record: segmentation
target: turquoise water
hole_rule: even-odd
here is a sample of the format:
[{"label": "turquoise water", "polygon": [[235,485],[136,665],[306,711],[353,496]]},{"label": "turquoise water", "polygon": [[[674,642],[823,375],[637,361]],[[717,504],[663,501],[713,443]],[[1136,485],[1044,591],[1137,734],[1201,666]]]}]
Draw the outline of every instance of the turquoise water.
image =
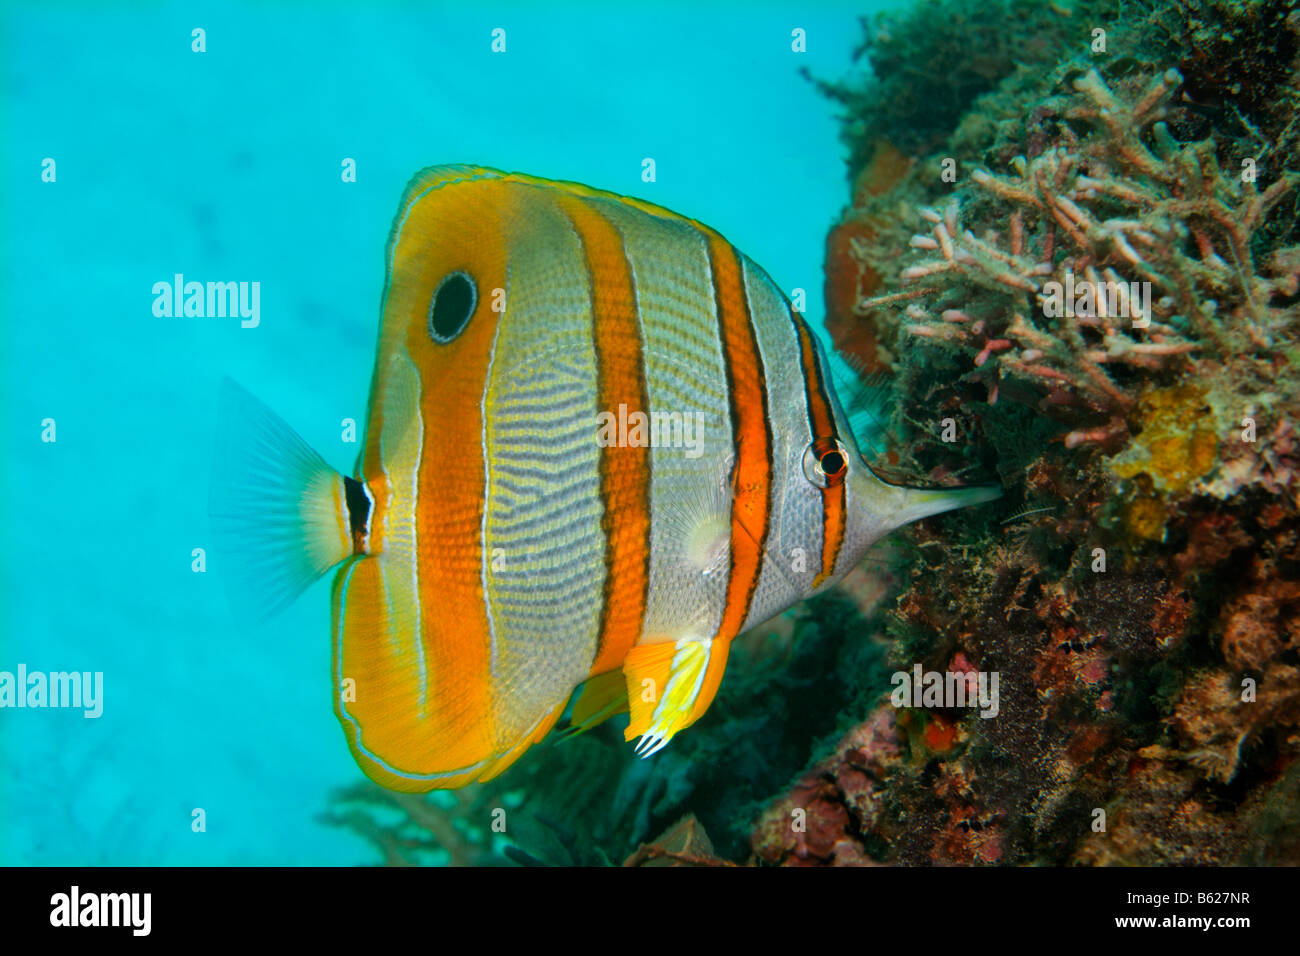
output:
[{"label": "turquoise water", "polygon": [[[102,672],[102,717],[67,709],[0,709],[0,862],[39,864],[198,864],[357,863],[372,857],[356,837],[312,822],[331,789],[360,779],[329,705],[328,581],[320,582],[286,612],[256,629],[233,624],[217,574],[192,571],[192,549],[208,546],[207,493],[219,381],[230,374],[290,421],[333,465],[349,472],[358,447],[340,441],[341,419],[364,420],[387,231],[404,183],[420,167],[449,161],[486,164],[638,195],[715,225],[787,289],[806,288],[810,314],[820,316],[823,238],[847,195],[833,109],[796,70],[837,77],[847,68],[864,4],[678,5],[615,15],[563,4],[546,13],[499,5],[467,12],[463,5],[149,5],[128,14],[104,5],[9,4],[0,13],[0,115],[2,356],[5,546],[0,553],[0,670]],[[244,329],[236,318],[156,318],[152,286],[179,273],[196,280],[260,282],[260,324]],[[791,52],[791,29],[807,30],[807,53]],[[193,27],[206,29],[206,53],[191,51]],[[495,27],[506,29],[506,53],[490,52]],[[641,181],[643,158],[656,160],[657,182]],[[357,182],[342,182],[343,159],[355,159]],[[194,809],[206,813],[206,833],[191,829]],[[55,182],[42,182],[44,159],[54,159]],[[45,419],[54,420],[55,442],[42,441]]]}]

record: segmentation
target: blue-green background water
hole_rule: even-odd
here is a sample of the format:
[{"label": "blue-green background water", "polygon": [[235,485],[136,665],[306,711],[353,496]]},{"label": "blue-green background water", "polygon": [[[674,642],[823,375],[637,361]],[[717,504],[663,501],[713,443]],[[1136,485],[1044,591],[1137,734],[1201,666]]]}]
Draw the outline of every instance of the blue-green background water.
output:
[{"label": "blue-green background water", "polygon": [[[0,423],[4,517],[0,569],[0,669],[103,671],[104,715],[96,721],[71,710],[0,710],[0,864],[361,863],[372,856],[355,836],[314,823],[331,788],[359,779],[329,704],[328,582],[321,582],[272,622],[247,630],[233,624],[215,568],[193,573],[190,552],[209,543],[206,503],[219,379],[230,374],[283,415],[335,466],[349,472],[358,448],[340,441],[341,419],[364,420],[387,232],[404,183],[421,166],[464,161],[570,180],[649,199],[716,226],[788,290],[804,287],[813,317],[821,315],[823,238],[847,196],[834,110],[796,70],[835,77],[847,70],[867,3],[630,5],[619,13],[588,4],[531,5],[393,4],[129,4],[6,4],[0,7]],[[178,272],[196,280],[261,282],[261,326],[243,330],[236,319],[156,319],[151,288]],[[192,28],[206,29],[207,53],[191,52]],[[807,53],[791,52],[791,30],[807,30]],[[490,52],[491,32],[506,29],[507,53]],[[656,159],[657,182],[641,181],[642,158]],[[340,179],[343,158],[356,159],[357,182]],[[206,811],[207,832],[191,832],[192,809]],[[56,160],[57,182],[40,181],[45,157]],[[44,418],[56,420],[57,442],[41,442]]]}]

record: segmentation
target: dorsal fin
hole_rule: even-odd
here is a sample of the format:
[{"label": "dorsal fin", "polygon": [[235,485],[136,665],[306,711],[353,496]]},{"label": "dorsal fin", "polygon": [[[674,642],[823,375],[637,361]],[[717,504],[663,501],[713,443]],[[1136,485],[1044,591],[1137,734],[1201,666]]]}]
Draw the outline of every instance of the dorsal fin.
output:
[{"label": "dorsal fin", "polygon": [[888,402],[891,398],[888,373],[883,371],[865,375],[842,357],[835,355],[831,360],[832,374],[837,390],[843,396],[843,407],[850,429],[860,449],[872,459],[882,456],[894,442],[889,430]]},{"label": "dorsal fin", "polygon": [[404,189],[397,214],[394,218],[387,243],[385,261],[391,264],[393,255],[393,246],[412,207],[421,197],[431,191],[458,183],[482,179],[499,178],[506,174],[494,169],[463,164],[454,164],[428,167],[417,172],[408,182]]},{"label": "dorsal fin", "polygon": [[417,173],[407,182],[389,239],[389,256],[391,260],[391,245],[413,204],[429,192],[462,183],[491,179],[542,186],[561,190],[582,198],[614,201],[654,216],[697,225],[701,224],[672,210],[645,200],[589,186],[585,184],[566,180],[553,180],[516,172],[507,172],[489,167],[466,164],[451,164],[427,167]]},{"label": "dorsal fin", "polygon": [[866,374],[858,361],[843,355],[814,331],[811,323],[807,323],[811,334],[818,346],[817,352],[831,400],[845,421],[858,448],[871,460],[883,454],[891,443],[886,404],[889,400],[888,373],[881,371],[874,374]]}]

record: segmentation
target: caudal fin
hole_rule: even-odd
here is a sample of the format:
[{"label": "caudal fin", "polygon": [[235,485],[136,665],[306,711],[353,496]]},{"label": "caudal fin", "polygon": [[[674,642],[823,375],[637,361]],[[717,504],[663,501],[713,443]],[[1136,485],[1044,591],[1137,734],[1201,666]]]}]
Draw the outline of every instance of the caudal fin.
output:
[{"label": "caudal fin", "polygon": [[223,380],[209,506],[215,545],[214,564],[226,584],[237,617],[260,621],[280,610],[327,571],[354,552],[348,526],[344,477],[329,466],[288,424],[239,385],[227,378]]}]

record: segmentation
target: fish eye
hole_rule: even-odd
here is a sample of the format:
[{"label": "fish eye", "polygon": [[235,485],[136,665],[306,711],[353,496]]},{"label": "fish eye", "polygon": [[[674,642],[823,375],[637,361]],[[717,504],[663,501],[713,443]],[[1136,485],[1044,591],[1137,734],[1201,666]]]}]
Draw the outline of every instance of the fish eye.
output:
[{"label": "fish eye", "polygon": [[430,306],[428,324],[431,338],[437,343],[448,343],[463,331],[474,312],[477,301],[477,290],[472,278],[462,271],[455,271],[450,273],[441,280],[435,292]]},{"label": "fish eye", "polygon": [[806,448],[803,458],[803,467],[805,475],[810,482],[820,488],[832,487],[841,483],[847,473],[848,457],[843,445],[833,438],[822,438],[815,441]]},{"label": "fish eye", "polygon": [[820,459],[820,464],[823,472],[829,478],[834,478],[841,475],[846,466],[845,460],[842,454],[837,450],[831,450],[824,453]]}]

